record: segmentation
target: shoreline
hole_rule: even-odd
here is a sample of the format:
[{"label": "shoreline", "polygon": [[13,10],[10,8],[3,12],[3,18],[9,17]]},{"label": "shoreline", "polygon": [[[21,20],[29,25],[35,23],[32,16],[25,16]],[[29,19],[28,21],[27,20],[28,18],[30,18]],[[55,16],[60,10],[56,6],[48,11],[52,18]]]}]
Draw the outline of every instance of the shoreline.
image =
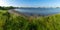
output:
[{"label": "shoreline", "polygon": [[8,10],[9,13],[14,14],[18,16],[24,16],[29,17],[30,16],[37,17],[41,16],[45,17],[53,15],[60,14],[60,13],[52,14],[44,16],[46,15],[42,15],[38,14],[38,15],[30,13],[32,14],[29,14],[23,13],[13,10],[15,9],[10,9],[12,10]]}]

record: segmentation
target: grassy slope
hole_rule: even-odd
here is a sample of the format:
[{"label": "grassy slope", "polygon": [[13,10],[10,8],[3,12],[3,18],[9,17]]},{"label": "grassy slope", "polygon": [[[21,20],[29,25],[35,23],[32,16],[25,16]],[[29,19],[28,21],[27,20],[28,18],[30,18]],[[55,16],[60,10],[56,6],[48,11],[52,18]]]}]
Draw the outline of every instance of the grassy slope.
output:
[{"label": "grassy slope", "polygon": [[32,17],[32,16],[28,18],[24,18],[23,16],[17,16],[13,14],[9,14],[6,10],[0,10],[0,30],[60,30],[60,14],[53,15],[45,17],[40,16],[42,17]]}]

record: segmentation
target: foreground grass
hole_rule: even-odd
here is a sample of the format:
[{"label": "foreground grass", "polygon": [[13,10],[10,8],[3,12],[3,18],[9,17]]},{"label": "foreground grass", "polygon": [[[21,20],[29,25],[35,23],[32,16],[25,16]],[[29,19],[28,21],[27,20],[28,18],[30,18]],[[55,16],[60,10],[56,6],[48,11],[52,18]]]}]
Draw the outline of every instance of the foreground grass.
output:
[{"label": "foreground grass", "polygon": [[48,16],[46,17],[41,17],[43,16],[39,17],[32,17],[32,16],[28,18],[27,17],[25,18],[22,16],[17,16],[13,14],[9,14],[6,10],[0,10],[0,30],[60,30],[60,14]]}]

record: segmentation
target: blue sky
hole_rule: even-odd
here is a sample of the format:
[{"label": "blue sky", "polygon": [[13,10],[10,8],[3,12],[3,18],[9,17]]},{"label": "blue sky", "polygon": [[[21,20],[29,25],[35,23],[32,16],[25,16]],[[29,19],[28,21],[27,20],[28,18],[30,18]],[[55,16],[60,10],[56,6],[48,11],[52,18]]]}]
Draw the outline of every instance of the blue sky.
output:
[{"label": "blue sky", "polygon": [[26,7],[60,7],[60,0],[0,0],[0,6],[13,6]]}]

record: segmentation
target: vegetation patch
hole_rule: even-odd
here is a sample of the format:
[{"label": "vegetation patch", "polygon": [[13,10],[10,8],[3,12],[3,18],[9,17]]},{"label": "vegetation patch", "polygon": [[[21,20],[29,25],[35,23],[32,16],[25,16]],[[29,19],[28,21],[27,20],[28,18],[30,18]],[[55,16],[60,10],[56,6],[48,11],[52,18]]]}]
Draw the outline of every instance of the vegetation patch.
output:
[{"label": "vegetation patch", "polygon": [[45,17],[42,16],[38,17],[32,17],[32,16],[28,18],[26,16],[26,18],[22,16],[17,16],[13,14],[8,13],[8,11],[6,10],[0,10],[0,30],[60,30],[60,14],[53,15]]}]

